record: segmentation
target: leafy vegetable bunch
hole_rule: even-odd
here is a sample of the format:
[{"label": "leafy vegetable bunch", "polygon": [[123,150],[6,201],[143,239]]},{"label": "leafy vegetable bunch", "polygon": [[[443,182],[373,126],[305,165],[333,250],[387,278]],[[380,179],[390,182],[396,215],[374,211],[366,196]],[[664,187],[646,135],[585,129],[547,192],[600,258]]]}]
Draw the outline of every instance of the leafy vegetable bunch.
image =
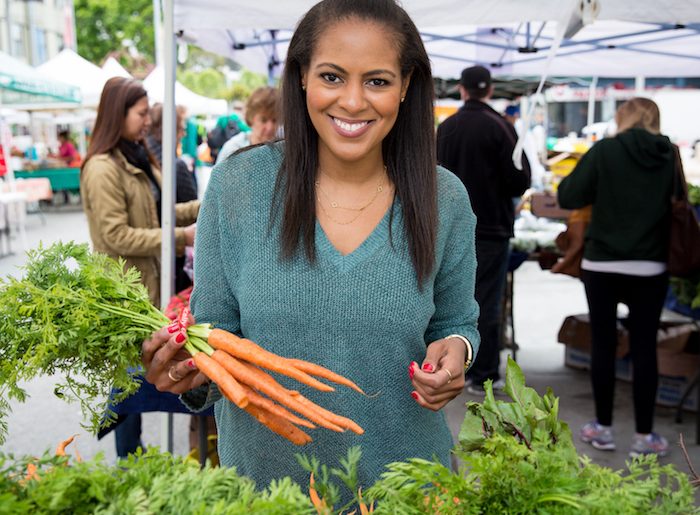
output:
[{"label": "leafy vegetable bunch", "polygon": [[687,476],[670,465],[661,466],[653,455],[628,462],[626,471],[616,471],[594,464],[586,457],[578,457],[568,426],[558,419],[558,400],[549,389],[543,398],[525,384],[523,374],[514,361],[508,360],[505,390],[512,402],[496,400],[489,383],[483,403],[469,402],[455,452],[462,464],[456,474],[440,463],[416,459],[388,465],[388,471],[367,493],[367,497],[378,502],[376,513],[421,514],[425,513],[458,514],[506,513],[513,514],[607,514],[652,513],[659,514],[700,513],[694,505],[694,493]]},{"label": "leafy vegetable bunch", "polygon": [[[144,453],[139,452],[119,462],[117,467],[107,464],[101,454],[88,462],[77,462],[66,457],[50,456],[47,452],[38,460],[30,458],[17,459],[7,455],[0,455],[0,511],[3,515],[48,514],[68,513],[75,514],[99,513],[106,515],[129,514],[152,515],[168,514],[187,515],[238,515],[254,513],[280,515],[313,513],[313,508],[309,498],[300,487],[287,478],[274,482],[259,491],[252,480],[238,474],[235,469],[205,466],[202,470],[196,461],[159,452],[157,448],[151,448]],[[32,480],[25,479],[25,472],[28,463],[37,463],[37,472]]]},{"label": "leafy vegetable bunch", "polygon": [[654,457],[639,458],[629,462],[624,472],[601,467],[576,454],[568,427],[557,419],[558,401],[549,390],[542,398],[525,385],[521,370],[509,359],[505,388],[513,402],[496,400],[489,384],[484,403],[469,403],[455,453],[462,463],[456,472],[436,461],[417,459],[389,464],[381,479],[365,492],[358,480],[357,467],[362,455],[359,448],[351,448],[338,468],[330,468],[313,457],[298,455],[299,464],[310,473],[308,490],[286,478],[256,487],[250,479],[238,475],[234,469],[204,467],[201,471],[196,463],[151,449],[118,463],[117,467],[107,466],[100,455],[89,462],[75,462],[67,457],[15,458],[0,454],[0,514],[30,513],[179,514],[320,514],[393,515],[506,513],[511,514],[698,514],[689,478],[670,465],[660,466]]},{"label": "leafy vegetable bunch", "polygon": [[138,390],[140,382],[137,376],[142,341],[154,331],[170,321],[152,305],[136,269],[125,270],[124,263],[90,251],[86,244],[71,243],[56,243],[48,248],[40,247],[29,252],[22,279],[9,278],[0,280],[0,442],[4,441],[7,430],[5,418],[10,408],[9,399],[25,401],[26,393],[19,383],[43,374],[58,374],[62,379],[55,389],[56,395],[79,400],[84,414],[88,417],[92,429],[114,418],[114,413],[107,413],[107,419],[103,420],[108,397],[112,386],[120,390],[113,399],[116,403]]}]

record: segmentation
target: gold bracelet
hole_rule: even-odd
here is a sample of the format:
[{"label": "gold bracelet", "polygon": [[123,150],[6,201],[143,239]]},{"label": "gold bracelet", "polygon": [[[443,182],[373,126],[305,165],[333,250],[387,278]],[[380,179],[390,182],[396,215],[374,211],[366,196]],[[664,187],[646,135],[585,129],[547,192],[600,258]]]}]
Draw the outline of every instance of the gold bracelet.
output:
[{"label": "gold bracelet", "polygon": [[464,367],[465,373],[469,369],[472,363],[473,359],[473,349],[471,344],[467,338],[461,335],[455,334],[445,337],[448,338],[457,338],[463,341],[465,345],[466,349],[465,362]]}]

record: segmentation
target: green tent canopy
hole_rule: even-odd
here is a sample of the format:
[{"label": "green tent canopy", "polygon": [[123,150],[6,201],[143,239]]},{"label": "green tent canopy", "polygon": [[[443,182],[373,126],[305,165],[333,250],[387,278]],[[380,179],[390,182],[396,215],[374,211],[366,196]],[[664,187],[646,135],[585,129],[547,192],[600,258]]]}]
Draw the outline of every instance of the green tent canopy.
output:
[{"label": "green tent canopy", "polygon": [[19,107],[26,108],[45,106],[56,104],[80,104],[81,96],[79,88],[65,84],[56,82],[46,77],[27,64],[4,53],[0,52],[0,105],[15,108]]}]

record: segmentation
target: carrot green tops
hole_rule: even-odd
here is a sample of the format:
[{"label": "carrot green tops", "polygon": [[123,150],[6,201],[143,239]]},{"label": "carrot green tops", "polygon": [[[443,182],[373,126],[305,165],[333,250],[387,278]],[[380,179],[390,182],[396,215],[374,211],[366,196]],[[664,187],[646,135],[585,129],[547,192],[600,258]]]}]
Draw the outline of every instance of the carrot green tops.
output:
[{"label": "carrot green tops", "polygon": [[219,396],[215,405],[221,462],[254,479],[259,487],[266,487],[271,480],[289,475],[300,484],[308,484],[308,475],[295,460],[296,452],[317,456],[323,464],[337,467],[350,446],[361,446],[360,484],[369,488],[389,462],[416,457],[431,459],[436,456],[447,465],[453,442],[443,413],[421,408],[411,397],[412,385],[407,371],[411,361],[422,362],[427,344],[452,334],[464,335],[478,349],[477,310],[473,289],[476,266],[474,247],[475,218],[464,186],[454,175],[438,167],[439,229],[435,269],[421,291],[418,287],[404,232],[400,201],[394,201],[391,233],[389,211],[361,246],[345,257],[333,247],[318,224],[315,231],[316,261],[312,265],[301,252],[287,261],[280,254],[279,221],[270,222],[275,182],[285,147],[280,143],[251,149],[227,159],[214,168],[199,218],[195,249],[195,287],[191,301],[195,319],[244,336],[277,354],[312,361],[350,378],[373,397],[367,397],[339,385],[331,394],[314,391],[285,377],[276,377],[283,385],[298,390],[321,406],[353,419],[366,430],[363,436],[320,429],[311,430],[312,444],[297,448],[212,391],[205,403],[192,392],[182,397],[189,406],[202,408]]}]

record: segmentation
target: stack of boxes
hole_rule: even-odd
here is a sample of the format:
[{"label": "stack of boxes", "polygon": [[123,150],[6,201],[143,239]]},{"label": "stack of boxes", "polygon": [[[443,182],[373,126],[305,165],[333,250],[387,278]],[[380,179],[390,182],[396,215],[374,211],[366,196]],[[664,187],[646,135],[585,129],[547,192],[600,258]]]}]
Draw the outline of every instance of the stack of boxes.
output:
[{"label": "stack of boxes", "polygon": [[[697,380],[697,376],[700,372],[700,333],[696,324],[685,320],[666,320],[662,318],[660,328],[657,334],[657,349],[659,376],[659,385],[657,393],[657,405],[676,407],[691,383]],[[565,345],[565,365],[577,369],[590,369],[590,348],[591,334],[588,314],[567,316],[559,330],[558,341]],[[617,325],[618,342],[616,356],[616,375],[619,380],[632,381],[633,369],[629,349],[629,339],[624,319],[620,319]],[[698,392],[700,385],[696,385],[687,397],[683,405],[684,409],[694,411],[698,410]]]}]

